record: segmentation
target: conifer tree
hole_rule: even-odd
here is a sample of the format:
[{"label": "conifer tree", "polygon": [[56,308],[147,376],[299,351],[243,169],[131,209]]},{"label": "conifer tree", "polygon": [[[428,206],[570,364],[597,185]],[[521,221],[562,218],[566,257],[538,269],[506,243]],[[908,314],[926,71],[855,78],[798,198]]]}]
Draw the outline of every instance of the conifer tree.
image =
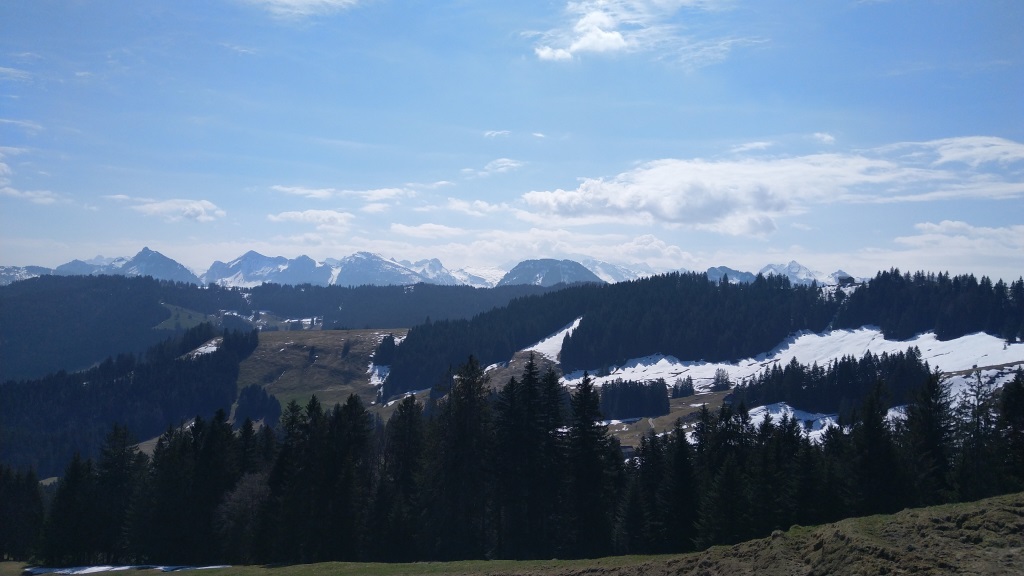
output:
[{"label": "conifer tree", "polygon": [[96,533],[93,528],[93,520],[99,513],[96,496],[96,480],[91,460],[82,460],[79,455],[75,454],[59,483],[44,529],[43,544],[43,557],[48,564],[56,566],[90,565],[97,557],[97,544]]},{"label": "conifer tree", "polygon": [[569,522],[570,554],[581,557],[596,557],[611,552],[613,523],[616,502],[615,493],[616,474],[621,467],[616,461],[618,455],[610,453],[618,448],[611,443],[606,428],[599,423],[601,419],[598,394],[588,373],[584,373],[584,377],[571,397],[572,413],[567,434],[567,448],[569,497],[568,510]]},{"label": "conifer tree", "polygon": [[492,425],[486,385],[488,380],[475,357],[471,357],[454,375],[448,395],[440,404],[432,426],[428,457],[427,485],[424,491],[429,531],[422,534],[428,557],[444,560],[458,558],[482,558],[487,550],[491,528],[488,518],[490,507]]},{"label": "conifer tree", "polygon": [[954,423],[948,386],[940,380],[939,374],[935,371],[917,392],[912,403],[906,407],[905,435],[906,457],[913,486],[911,493],[918,505],[935,505],[952,499],[951,469]]}]

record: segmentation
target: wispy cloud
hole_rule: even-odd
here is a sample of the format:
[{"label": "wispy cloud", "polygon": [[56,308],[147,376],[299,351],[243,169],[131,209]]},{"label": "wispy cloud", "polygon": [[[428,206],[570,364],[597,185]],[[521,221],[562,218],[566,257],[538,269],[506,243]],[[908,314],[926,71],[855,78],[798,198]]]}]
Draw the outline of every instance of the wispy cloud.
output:
[{"label": "wispy cloud", "polygon": [[402,235],[416,238],[429,239],[449,238],[463,235],[467,232],[462,229],[434,223],[428,223],[412,226],[397,223],[393,223],[390,227],[391,232]]},{"label": "wispy cloud", "polygon": [[278,17],[284,18],[299,19],[314,16],[334,13],[357,5],[360,0],[244,0],[247,2],[262,7]]},{"label": "wispy cloud", "polygon": [[44,130],[43,126],[35,122],[26,120],[21,120],[0,118],[0,124],[5,124],[14,126],[22,129],[30,133],[36,133]]},{"label": "wispy cloud", "polygon": [[0,196],[8,197],[26,201],[36,204],[45,205],[54,204],[65,200],[63,197],[51,191],[43,190],[31,190],[27,191],[19,190],[5,184],[3,179],[0,177]]},{"label": "wispy cloud", "polygon": [[776,145],[774,142],[766,141],[756,141],[741,144],[733,147],[730,152],[737,153],[742,153],[751,151],[764,150]]},{"label": "wispy cloud", "polygon": [[466,168],[462,169],[462,173],[468,177],[487,177],[492,175],[510,172],[521,168],[525,162],[509,158],[499,158],[489,162],[481,169]]},{"label": "wispy cloud", "polygon": [[494,204],[481,200],[476,200],[470,201],[457,198],[448,198],[447,208],[450,210],[472,216],[479,217],[503,211],[510,209],[504,204]]},{"label": "wispy cloud", "polygon": [[540,35],[540,41],[534,48],[535,55],[542,60],[571,60],[580,54],[595,53],[645,52],[654,54],[658,57],[674,59],[690,67],[699,67],[723,60],[736,47],[763,42],[763,38],[721,37],[708,38],[686,33],[681,21],[681,13],[685,10],[708,13],[725,9],[730,2],[721,0],[580,0],[567,2],[562,24]]},{"label": "wispy cloud", "polygon": [[26,71],[19,69],[7,67],[0,67],[0,78],[17,81],[26,81],[31,80],[32,74]]},{"label": "wispy cloud", "polygon": [[168,222],[177,222],[186,220],[204,223],[213,221],[226,216],[226,212],[218,207],[212,202],[208,200],[178,199],[157,200],[142,198],[133,198],[121,196],[112,196],[107,198],[132,202],[131,209],[148,216],[157,216]]},{"label": "wispy cloud", "polygon": [[830,145],[834,144],[836,142],[836,138],[832,135],[828,133],[822,132],[817,132],[812,135],[814,139],[823,144]]},{"label": "wispy cloud", "polygon": [[26,201],[40,205],[49,205],[68,201],[62,195],[46,190],[21,190],[13,186],[10,178],[14,172],[5,161],[6,157],[23,153],[25,149],[17,147],[0,147],[0,196]]},{"label": "wispy cloud", "polygon": [[699,159],[666,159],[649,162],[611,178],[585,178],[575,190],[532,191],[521,196],[526,207],[517,216],[538,225],[581,225],[615,223],[654,224],[686,227],[732,235],[767,236],[776,230],[778,218],[804,213],[814,204],[920,202],[954,198],[1003,199],[1024,197],[1024,182],[1010,174],[988,169],[992,164],[1024,163],[1024,145],[1007,140],[988,138],[964,138],[901,144],[862,152],[710,161]]},{"label": "wispy cloud", "polygon": [[484,132],[484,137],[491,138],[504,137],[508,136],[512,133],[508,130],[489,130]]},{"label": "wispy cloud", "polygon": [[[270,188],[275,191],[290,195],[319,200],[324,200],[340,198],[357,198],[371,205],[380,204],[384,202],[394,202],[404,198],[416,197],[416,191],[409,187],[402,187],[382,188],[363,190],[352,190],[332,188],[310,188],[299,186],[274,185]],[[444,185],[443,183],[434,183],[433,186],[438,187]]]},{"label": "wispy cloud", "polygon": [[351,213],[332,210],[308,210],[304,211],[289,211],[268,215],[268,219],[273,222],[290,222],[312,224],[317,230],[334,233],[341,233],[346,231],[354,217]]}]

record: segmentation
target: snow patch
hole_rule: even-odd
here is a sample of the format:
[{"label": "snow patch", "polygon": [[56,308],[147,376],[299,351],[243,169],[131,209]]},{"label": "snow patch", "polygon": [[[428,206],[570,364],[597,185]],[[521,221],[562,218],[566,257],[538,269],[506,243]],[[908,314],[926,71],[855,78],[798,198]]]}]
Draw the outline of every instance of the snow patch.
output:
[{"label": "snow patch", "polygon": [[566,336],[571,334],[580,324],[582,317],[575,319],[575,321],[558,332],[526,349],[531,350],[552,361],[557,362],[559,357],[563,341]]}]

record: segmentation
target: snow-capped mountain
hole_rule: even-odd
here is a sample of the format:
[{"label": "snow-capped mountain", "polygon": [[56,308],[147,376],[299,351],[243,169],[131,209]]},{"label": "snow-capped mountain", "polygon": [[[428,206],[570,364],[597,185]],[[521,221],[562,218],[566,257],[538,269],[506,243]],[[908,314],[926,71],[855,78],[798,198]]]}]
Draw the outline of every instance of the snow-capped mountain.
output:
[{"label": "snow-capped mountain", "polygon": [[435,284],[448,285],[456,285],[465,284],[455,274],[444,267],[440,260],[435,258],[431,259],[426,259],[415,262],[401,261],[399,263],[419,274],[427,282]]},{"label": "snow-capped mountain", "polygon": [[358,252],[339,260],[338,271],[333,284],[344,286],[377,285],[408,285],[430,281],[415,271],[397,262],[383,258],[379,255],[367,252]]},{"label": "snow-capped mountain", "polygon": [[819,272],[811,270],[795,261],[791,261],[787,264],[768,264],[760,270],[761,274],[767,276],[773,274],[788,277],[792,284],[799,284],[808,285],[816,281],[820,284],[824,282],[828,277]]},{"label": "snow-capped mountain", "polygon": [[[46,274],[72,275],[116,274],[133,276],[148,275],[160,279],[246,288],[269,282],[286,285],[310,284],[319,286],[404,285],[423,283],[446,285],[466,285],[481,288],[517,284],[531,284],[550,286],[560,283],[591,282],[615,283],[633,280],[659,273],[645,264],[620,265],[583,256],[575,260],[537,259],[520,262],[509,271],[510,263],[500,267],[469,267],[450,271],[436,258],[415,261],[388,259],[370,252],[359,252],[340,259],[328,258],[321,262],[304,255],[291,259],[281,256],[269,257],[252,250],[229,262],[216,261],[199,278],[181,264],[153,250],[144,249],[131,258],[112,258],[99,256],[86,260],[74,260],[52,269],[38,266],[0,266],[0,286]],[[784,275],[794,284],[845,285],[866,281],[839,270],[827,275],[811,270],[795,261],[785,264],[768,264],[758,273]],[[755,274],[722,266],[707,268],[709,281],[718,282],[727,275],[731,283],[746,283],[755,280]]]},{"label": "snow-capped mountain", "polygon": [[53,269],[37,266],[0,266],[0,286],[6,285],[23,280],[34,278],[39,276],[53,274]]},{"label": "snow-capped mountain", "polygon": [[633,264],[628,267],[610,263],[591,258],[583,258],[578,261],[603,281],[610,283],[624,282],[656,274],[650,267],[644,264]]},{"label": "snow-capped mountain", "polygon": [[269,257],[254,251],[250,251],[228,263],[216,261],[202,277],[204,283],[214,283],[225,286],[240,287],[250,287],[257,286],[265,282],[294,285],[307,283],[317,285],[329,285],[336,274],[336,267],[317,262],[307,256],[300,256],[294,259],[288,259],[284,257]]},{"label": "snow-capped mountain", "polygon": [[119,274],[129,276],[151,276],[157,279],[198,284],[200,279],[182,264],[160,253],[145,247],[131,259],[122,262],[118,260],[106,266],[105,271],[100,273]]},{"label": "snow-capped mountain", "polygon": [[23,279],[47,274],[64,275],[102,275],[151,276],[156,279],[199,284],[199,278],[186,267],[174,260],[156,251],[145,248],[131,258],[106,258],[99,256],[89,260],[76,260],[60,265],[53,269],[31,266],[22,269]]},{"label": "snow-capped mountain", "polygon": [[562,283],[594,282],[599,283],[605,283],[602,279],[581,264],[571,260],[538,259],[522,261],[511,270],[497,283],[497,286],[528,284],[547,287]]}]

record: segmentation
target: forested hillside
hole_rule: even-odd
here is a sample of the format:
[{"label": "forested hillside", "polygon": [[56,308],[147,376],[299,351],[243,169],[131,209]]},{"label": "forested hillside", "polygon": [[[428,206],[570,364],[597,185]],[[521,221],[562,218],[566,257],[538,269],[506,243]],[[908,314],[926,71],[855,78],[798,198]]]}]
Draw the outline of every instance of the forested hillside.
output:
[{"label": "forested hillside", "polygon": [[951,339],[982,330],[1013,341],[1024,336],[1024,279],[1008,284],[966,276],[903,274],[895,270],[880,274],[848,295],[839,290],[823,290],[816,286],[791,285],[787,277],[758,275],[750,284],[711,283],[703,273],[670,274],[615,284],[575,286],[558,292],[512,301],[507,307],[478,315],[467,321],[438,321],[414,327],[395,352],[391,374],[385,384],[385,396],[434,386],[462,358],[473,353],[484,365],[508,361],[513,353],[535,343],[582,317],[578,326],[562,343],[560,360],[562,371],[599,370],[647,355],[664,354],[691,361],[733,361],[767,352],[795,332],[878,325],[890,339],[906,338],[920,332],[935,330],[941,339]]},{"label": "forested hillside", "polygon": [[25,477],[0,470],[17,498],[21,533],[37,537],[0,541],[0,555],[25,557],[26,548],[51,565],[136,562],[185,564],[314,562],[328,560],[412,561],[475,558],[577,558],[622,553],[679,552],[738,542],[796,524],[807,525],[937,503],[969,500],[1024,489],[1024,371],[997,393],[979,379],[958,409],[951,408],[944,384],[932,377],[915,392],[903,423],[888,421],[877,386],[860,405],[848,427],[830,429],[819,444],[811,442],[794,419],[752,421],[741,406],[703,409],[689,434],[679,426],[666,435],[645,435],[634,459],[624,462],[617,444],[600,424],[598,393],[587,378],[579,385],[565,408],[554,372],[541,373],[531,364],[494,396],[478,363],[472,358],[455,371],[446,398],[424,407],[408,396],[384,427],[376,427],[357,396],[328,409],[313,398],[303,409],[293,402],[284,410],[278,435],[246,428],[234,433],[222,412],[163,434],[151,459],[139,454],[121,428],[112,429],[97,460],[74,458],[67,467],[45,522],[38,491],[25,490]]},{"label": "forested hillside", "polygon": [[145,355],[123,354],[109,358],[94,368],[75,373],[58,372],[37,380],[9,382],[0,386],[0,461],[17,469],[31,468],[44,477],[58,475],[75,453],[88,457],[96,453],[110,427],[117,423],[138,438],[154,437],[169,428],[179,426],[198,414],[208,414],[218,409],[230,410],[237,394],[238,364],[257,346],[258,332],[224,332],[217,350],[186,357],[181,356],[217,335],[211,325],[203,324],[150,348]]},{"label": "forested hillside", "polygon": [[[524,295],[545,293],[553,289],[533,286],[511,286],[494,289],[436,285],[396,286],[329,287],[265,285],[247,290],[159,281],[146,277],[102,276],[46,276],[0,286],[0,381],[36,378],[61,370],[72,371],[84,369],[120,353],[142,354],[150,346],[189,327],[165,321],[172,317],[168,306],[176,306],[194,316],[194,323],[209,320],[224,322],[225,327],[237,329],[259,323],[253,312],[266,312],[284,318],[320,318],[324,328],[409,327],[431,319],[466,318],[507,304],[511,299]],[[224,316],[226,310],[236,314]]]}]

